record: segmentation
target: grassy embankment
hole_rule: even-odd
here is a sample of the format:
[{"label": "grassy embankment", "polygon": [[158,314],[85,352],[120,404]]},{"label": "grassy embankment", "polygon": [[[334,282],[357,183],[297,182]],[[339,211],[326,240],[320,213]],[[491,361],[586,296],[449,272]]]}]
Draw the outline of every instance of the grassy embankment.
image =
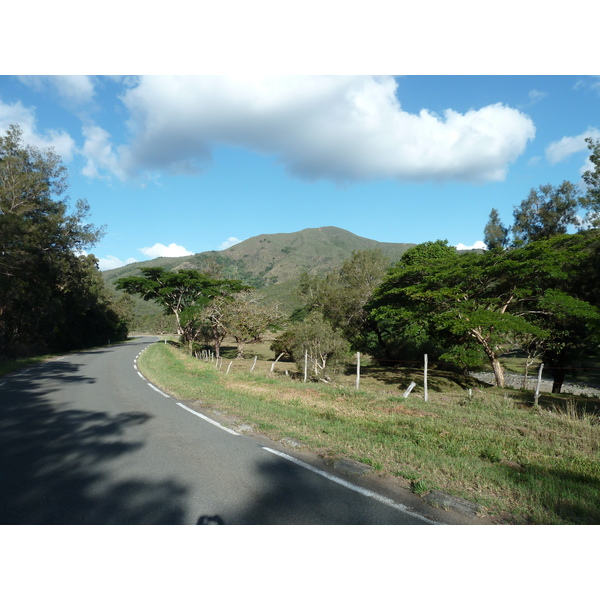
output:
[{"label": "grassy embankment", "polygon": [[[349,373],[334,384],[303,383],[284,374],[286,369],[295,374],[294,364],[279,362],[271,373],[272,355],[266,346],[249,349],[250,360],[234,360],[229,374],[225,374],[231,360],[226,358],[221,365],[192,358],[172,344],[154,344],[140,358],[139,365],[144,375],[172,395],[253,424],[258,431],[278,441],[289,436],[305,444],[306,448],[328,458],[348,457],[373,466],[382,475],[403,478],[417,494],[436,488],[481,504],[498,523],[571,524],[600,524],[600,423],[596,412],[600,403],[595,400],[544,394],[537,409],[532,406],[533,391],[504,390],[474,384],[454,374],[431,370],[429,376],[429,402],[425,402],[419,385],[406,400],[401,395],[411,381],[422,384],[422,373],[405,369],[388,371],[372,366],[363,366],[360,392],[353,388],[355,376]],[[255,370],[250,372],[255,352],[259,357]]]}]

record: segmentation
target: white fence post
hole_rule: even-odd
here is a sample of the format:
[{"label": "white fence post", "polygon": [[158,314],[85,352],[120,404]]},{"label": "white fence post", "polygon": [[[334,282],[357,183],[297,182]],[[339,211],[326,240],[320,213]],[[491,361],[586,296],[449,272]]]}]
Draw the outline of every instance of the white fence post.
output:
[{"label": "white fence post", "polygon": [[356,382],[356,389],[359,390],[360,384],[360,366],[361,368],[360,359],[360,352],[357,352],[357,363]]},{"label": "white fence post", "polygon": [[539,370],[538,377],[535,394],[534,397],[534,404],[537,408],[539,399],[540,392],[541,380],[543,367],[543,363],[541,363],[540,366]]},{"label": "white fence post", "polygon": [[271,368],[271,372],[273,372],[276,364],[279,360],[284,354],[283,351],[282,354],[281,352],[273,363],[272,362]]},{"label": "white fence post", "polygon": [[416,385],[416,384],[413,380],[403,395],[404,398],[407,398],[410,393],[414,388]]},{"label": "white fence post", "polygon": [[306,383],[307,379],[307,367],[308,361],[307,357],[308,353],[306,349],[305,351],[304,364],[304,383]]},{"label": "white fence post", "polygon": [[428,378],[427,380],[428,374],[428,356],[426,353],[424,356],[424,399],[427,403],[428,399]]}]

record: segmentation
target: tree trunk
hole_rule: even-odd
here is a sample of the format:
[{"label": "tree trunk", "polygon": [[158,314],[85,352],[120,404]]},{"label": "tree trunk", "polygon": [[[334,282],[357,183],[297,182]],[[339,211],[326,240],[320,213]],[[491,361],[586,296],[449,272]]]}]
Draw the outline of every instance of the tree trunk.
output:
[{"label": "tree trunk", "polygon": [[244,342],[238,338],[235,338],[236,343],[238,347],[237,352],[237,358],[240,359],[244,359]]},{"label": "tree trunk", "polygon": [[566,369],[568,362],[559,352],[553,356],[547,356],[548,365],[551,370],[553,379],[552,389],[552,393],[561,393],[562,387],[563,386],[566,374]]},{"label": "tree trunk", "polygon": [[552,367],[553,378],[552,393],[561,393],[562,386],[564,382],[565,376],[565,369],[560,367],[556,368]]},{"label": "tree trunk", "polygon": [[504,387],[505,384],[504,379],[504,373],[503,368],[499,361],[498,356],[488,341],[478,329],[472,329],[470,333],[482,346],[486,355],[490,362],[495,378],[497,387]]},{"label": "tree trunk", "polygon": [[212,339],[214,345],[216,358],[221,358],[220,352],[221,346],[225,336],[219,328],[219,325],[213,321],[211,321],[211,325]]},{"label": "tree trunk", "polygon": [[497,387],[503,388],[505,385],[503,368],[499,361],[499,359],[495,356],[490,356],[489,358],[494,374],[496,382]]},{"label": "tree trunk", "polygon": [[175,315],[177,326],[177,330],[178,335],[182,335],[184,332],[182,327],[180,318],[180,314],[177,310],[173,310],[173,314]]}]

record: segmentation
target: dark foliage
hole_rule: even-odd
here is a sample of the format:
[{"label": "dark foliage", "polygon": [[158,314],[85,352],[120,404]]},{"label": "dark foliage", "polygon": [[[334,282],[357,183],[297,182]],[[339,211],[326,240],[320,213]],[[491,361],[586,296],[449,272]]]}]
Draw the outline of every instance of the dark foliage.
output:
[{"label": "dark foliage", "polygon": [[103,232],[86,223],[90,207],[85,200],[78,201],[74,212],[68,213],[67,172],[54,152],[23,145],[19,126],[10,126],[4,137],[0,137],[0,356],[13,356],[44,351],[62,351],[124,339],[128,335],[125,305],[105,288],[93,256],[85,256],[84,250],[99,240]]}]

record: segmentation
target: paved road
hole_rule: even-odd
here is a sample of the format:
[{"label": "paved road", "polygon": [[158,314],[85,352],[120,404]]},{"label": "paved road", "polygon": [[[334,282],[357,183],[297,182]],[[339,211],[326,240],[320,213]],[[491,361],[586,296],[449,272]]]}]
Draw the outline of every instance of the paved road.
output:
[{"label": "paved road", "polygon": [[253,438],[240,435],[207,420],[188,407],[151,386],[137,370],[135,359],[154,339],[140,338],[129,343],[65,356],[0,379],[0,524],[197,524],[199,517],[217,515],[227,524],[427,524],[433,521],[403,507],[395,500],[389,503],[365,494],[363,489],[344,486],[291,457],[277,454]]}]

